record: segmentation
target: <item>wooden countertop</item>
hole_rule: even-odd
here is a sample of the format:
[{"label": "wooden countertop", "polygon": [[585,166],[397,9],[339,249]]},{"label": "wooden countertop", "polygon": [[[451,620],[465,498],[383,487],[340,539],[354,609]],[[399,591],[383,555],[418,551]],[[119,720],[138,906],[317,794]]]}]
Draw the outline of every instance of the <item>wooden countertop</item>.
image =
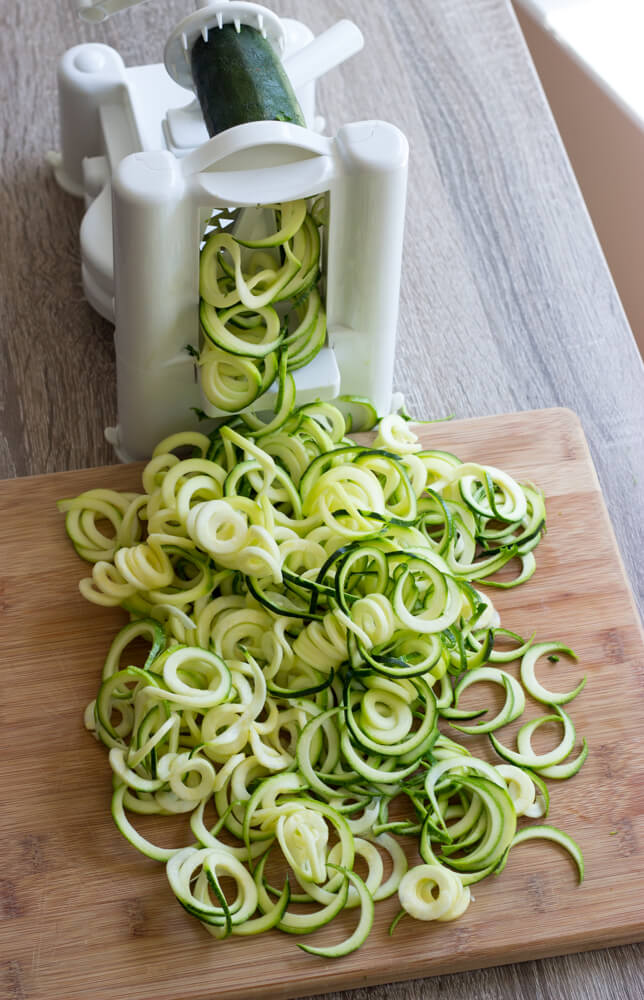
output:
[{"label": "wooden countertop", "polygon": [[[365,50],[321,82],[318,99],[331,131],[344,122],[378,117],[395,123],[408,135],[411,151],[406,238],[395,384],[405,393],[408,409],[420,417],[475,416],[553,406],[569,406],[581,419],[640,613],[644,604],[644,369],[512,12],[505,0],[430,0],[280,0],[277,12],[300,18],[318,32],[345,15],[358,22],[366,38]],[[73,44],[94,39],[116,47],[129,65],[159,61],[167,34],[192,5],[180,0],[155,0],[99,26],[82,25],[66,0],[40,0],[37,17],[15,1],[4,5],[0,38],[2,74],[0,217],[2,221],[0,321],[4,359],[0,369],[0,476],[7,478],[111,463],[115,457],[103,438],[103,428],[115,422],[115,377],[111,327],[88,307],[81,293],[78,233],[83,205],[58,189],[45,162],[45,152],[57,146],[56,64],[60,55]],[[548,995],[577,1000],[640,996],[644,989],[641,946],[631,946],[331,995],[379,1000],[475,996],[520,1000]],[[0,996],[19,997],[13,970],[0,956]]]}]

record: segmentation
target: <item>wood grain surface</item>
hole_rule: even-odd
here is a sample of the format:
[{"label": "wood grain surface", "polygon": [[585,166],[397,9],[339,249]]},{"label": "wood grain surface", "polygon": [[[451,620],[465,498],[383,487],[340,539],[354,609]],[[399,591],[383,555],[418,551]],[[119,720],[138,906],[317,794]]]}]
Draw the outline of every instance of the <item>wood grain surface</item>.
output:
[{"label": "wood grain surface", "polygon": [[[551,782],[551,821],[578,840],[586,859],[586,878],[579,888],[570,858],[552,844],[532,844],[515,849],[503,874],[474,886],[474,901],[460,921],[442,925],[403,920],[392,939],[386,931],[398,907],[395,898],[377,905],[375,926],[361,950],[335,963],[303,954],[290,937],[271,932],[256,939],[216,943],[173,900],[161,866],[137,854],[118,832],[109,814],[110,779],[106,753],[82,728],[82,709],[96,692],[100,668],[113,633],[127,619],[122,611],[85,604],[76,583],[87,571],[70,546],[54,501],[92,487],[140,488],[141,465],[113,467],[6,481],[0,484],[0,541],[6,562],[0,644],[13,668],[3,682],[0,772],[4,801],[0,826],[7,848],[0,890],[2,949],[16,980],[12,995],[30,1000],[70,1000],[74,998],[185,1000],[264,1000],[275,995],[285,998],[481,967],[640,940],[644,929],[644,756],[638,743],[644,700],[641,671],[644,637],[580,425],[572,411],[556,409],[424,426],[421,438],[427,446],[447,448],[464,458],[500,466],[518,478],[535,480],[547,494],[548,531],[537,550],[537,573],[524,587],[491,593],[507,628],[570,644],[580,661],[540,667],[546,682],[566,690],[584,673],[588,686],[569,707],[580,740],[586,737],[592,750],[581,772],[568,782]],[[318,941],[343,938],[356,916],[318,934]],[[543,714],[543,706],[532,705],[531,715]]]},{"label": "wood grain surface", "polygon": [[[395,382],[413,412],[424,417],[475,416],[553,406],[570,406],[580,417],[640,612],[644,606],[644,369],[510,6],[506,0],[275,0],[277,12],[302,19],[317,32],[345,15],[356,20],[365,34],[365,50],[319,83],[319,102],[331,132],[345,122],[375,117],[391,120],[407,133],[411,151],[406,237]],[[68,47],[90,39],[115,46],[129,65],[159,61],[168,32],[191,7],[189,0],[154,0],[98,26],[80,23],[69,0],[39,0],[38,5],[6,0],[0,6],[0,211],[3,225],[0,253],[0,476],[15,477],[114,463],[102,429],[115,422],[115,383],[112,329],[82,299],[78,242],[82,203],[56,188],[44,155],[59,144],[55,64]],[[633,946],[355,991],[355,1000],[414,1000],[418,997],[593,1000],[639,997],[644,993],[641,947]],[[38,844],[22,843],[13,830],[3,836],[3,854],[33,857],[33,898],[43,887]],[[0,947],[0,996],[21,997],[21,973]],[[14,910],[10,891],[0,905],[0,922]],[[11,684],[10,661],[1,673],[3,692]],[[59,600],[54,583],[49,600]]]}]

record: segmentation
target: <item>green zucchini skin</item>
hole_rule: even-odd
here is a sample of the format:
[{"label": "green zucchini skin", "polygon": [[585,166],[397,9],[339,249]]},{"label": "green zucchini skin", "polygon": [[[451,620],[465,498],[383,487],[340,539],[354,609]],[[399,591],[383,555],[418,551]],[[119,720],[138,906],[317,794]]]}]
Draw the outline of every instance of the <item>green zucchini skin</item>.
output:
[{"label": "green zucchini skin", "polygon": [[279,58],[268,41],[254,28],[242,24],[238,33],[233,24],[226,24],[221,28],[210,29],[207,42],[198,37],[191,51],[191,68],[196,91],[208,132],[211,137],[239,124],[264,120],[278,120],[305,126],[305,120],[290,82]]}]

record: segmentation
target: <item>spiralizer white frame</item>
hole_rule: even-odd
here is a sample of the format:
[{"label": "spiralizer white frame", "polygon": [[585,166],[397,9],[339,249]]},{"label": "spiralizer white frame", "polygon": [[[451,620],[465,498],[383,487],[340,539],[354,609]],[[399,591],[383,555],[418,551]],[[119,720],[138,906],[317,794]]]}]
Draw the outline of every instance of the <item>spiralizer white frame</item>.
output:
[{"label": "spiralizer white frame", "polygon": [[334,140],[288,123],[258,122],[238,126],[214,138],[184,159],[178,159],[167,151],[134,154],[121,161],[114,180],[116,335],[119,427],[113,442],[124,458],[145,457],[162,436],[188,424],[189,406],[205,407],[196,382],[194,361],[185,347],[199,347],[199,241],[205,222],[215,207],[243,207],[311,197],[329,191],[330,202],[325,275],[328,345],[308,367],[295,373],[299,399],[334,398],[341,394],[367,396],[382,413],[390,407],[404,219],[407,154],[407,142],[395,127],[378,121],[344,125]]},{"label": "spiralizer white frame", "polygon": [[[349,395],[367,396],[381,414],[390,409],[405,211],[408,144],[397,127],[377,120],[344,125],[334,138],[321,135],[315,111],[314,79],[362,46],[362,38],[356,26],[343,20],[317,38],[301,23],[282,19],[258,4],[221,0],[185,18],[169,38],[163,65],[126,68],[117,52],[105,45],[79,45],[64,54],[59,69],[62,153],[52,159],[58,181],[68,190],[85,197],[87,209],[81,228],[83,283],[89,302],[115,324],[118,425],[105,431],[121,460],[145,459],[164,435],[199,424],[193,409],[219,414],[201,395],[194,359],[187,348],[199,346],[199,249],[206,223],[215,208],[252,207],[329,193],[330,217],[324,240],[324,285],[329,343],[309,365],[295,372],[298,402]],[[192,84],[187,65],[191,36],[230,22],[259,26],[283,60],[309,127],[271,121],[243,124],[209,139],[197,104],[184,89]],[[269,391],[258,403],[272,408],[275,392]]]}]

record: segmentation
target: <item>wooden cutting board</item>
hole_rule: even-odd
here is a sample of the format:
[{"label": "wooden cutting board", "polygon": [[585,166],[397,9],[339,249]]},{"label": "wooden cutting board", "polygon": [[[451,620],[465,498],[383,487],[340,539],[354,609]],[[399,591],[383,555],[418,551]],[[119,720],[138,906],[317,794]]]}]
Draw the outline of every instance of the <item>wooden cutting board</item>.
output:
[{"label": "wooden cutting board", "polygon": [[[644,937],[644,738],[644,644],[642,631],[580,424],[569,410],[551,410],[430,425],[421,430],[425,445],[449,449],[463,458],[487,462],[542,485],[548,497],[548,532],[537,551],[537,573],[523,588],[492,595],[507,627],[543,639],[558,639],[576,649],[580,663],[541,667],[543,682],[562,686],[587,673],[588,685],[569,708],[579,735],[587,737],[591,754],[579,775],[567,782],[552,782],[551,822],[567,830],[580,844],[586,857],[586,879],[579,887],[570,858],[554,844],[530,843],[515,849],[504,872],[474,887],[475,900],[463,918],[452,924],[426,924],[404,919],[391,939],[386,930],[398,907],[395,898],[377,905],[376,925],[362,950],[334,962],[305,955],[291,937],[274,932],[254,939],[216,942],[173,900],[161,866],[137,854],[120,836],[109,814],[110,776],[105,751],[83,730],[82,710],[95,693],[102,660],[124,613],[90,606],[78,595],[77,580],[87,572],[68,542],[54,501],[92,487],[138,488],[140,466],[107,467],[0,483],[2,689],[0,699],[2,872],[0,876],[0,996],[18,1000],[113,1000],[295,997],[636,941]],[[355,916],[323,932],[328,940],[344,938]]]}]

